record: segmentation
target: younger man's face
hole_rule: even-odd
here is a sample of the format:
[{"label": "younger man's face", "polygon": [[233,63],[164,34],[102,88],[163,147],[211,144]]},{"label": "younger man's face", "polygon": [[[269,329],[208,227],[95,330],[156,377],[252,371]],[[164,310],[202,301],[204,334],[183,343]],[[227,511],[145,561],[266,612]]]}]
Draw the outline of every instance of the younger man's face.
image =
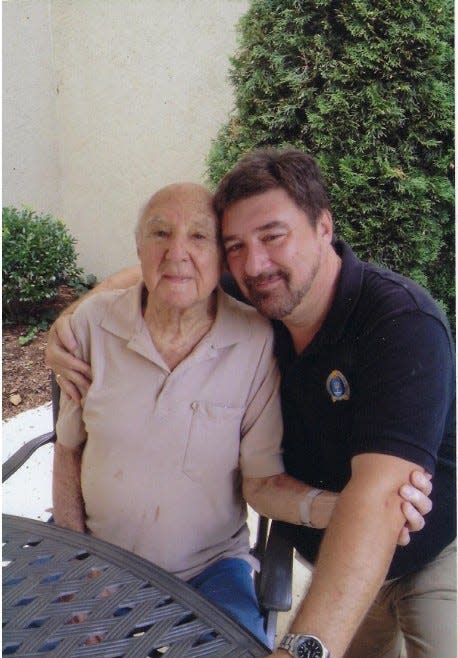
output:
[{"label": "younger man's face", "polygon": [[282,319],[288,316],[300,305],[312,288],[321,264],[323,247],[331,241],[319,218],[316,228],[312,226],[306,213],[298,207],[282,188],[277,188],[234,202],[224,211],[222,223],[223,243],[229,268],[243,293],[263,316],[274,319]]}]

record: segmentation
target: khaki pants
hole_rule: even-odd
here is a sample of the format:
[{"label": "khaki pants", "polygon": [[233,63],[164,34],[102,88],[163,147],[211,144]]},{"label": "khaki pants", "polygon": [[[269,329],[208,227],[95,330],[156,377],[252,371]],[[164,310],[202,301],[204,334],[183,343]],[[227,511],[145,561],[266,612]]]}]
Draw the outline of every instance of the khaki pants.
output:
[{"label": "khaki pants", "polygon": [[457,658],[456,564],[456,539],[421,571],[393,581],[387,581],[380,591],[345,655],[345,658],[400,658],[403,637],[408,658]]}]

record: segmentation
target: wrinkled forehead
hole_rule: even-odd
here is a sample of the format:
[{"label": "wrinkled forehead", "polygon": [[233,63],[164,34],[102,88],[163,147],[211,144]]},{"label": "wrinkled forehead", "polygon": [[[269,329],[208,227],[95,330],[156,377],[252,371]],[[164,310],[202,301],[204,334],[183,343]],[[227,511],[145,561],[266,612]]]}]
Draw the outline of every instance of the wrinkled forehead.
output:
[{"label": "wrinkled forehead", "polygon": [[150,200],[144,209],[142,217],[144,225],[149,224],[153,221],[158,222],[187,225],[198,225],[216,232],[216,217],[212,205],[212,198],[209,192],[201,186],[188,184],[190,185],[172,185],[157,192]]}]

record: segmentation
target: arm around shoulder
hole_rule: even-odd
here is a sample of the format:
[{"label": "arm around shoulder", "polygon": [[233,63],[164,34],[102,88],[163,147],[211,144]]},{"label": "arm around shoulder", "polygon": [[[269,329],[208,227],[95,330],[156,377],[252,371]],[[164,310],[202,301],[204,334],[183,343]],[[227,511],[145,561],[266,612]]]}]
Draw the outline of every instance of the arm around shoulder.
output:
[{"label": "arm around shoulder", "polygon": [[79,402],[87,391],[91,381],[91,370],[89,364],[76,356],[78,345],[71,324],[71,317],[81,303],[99,292],[122,289],[135,285],[141,278],[141,273],[139,265],[119,271],[105,279],[92,290],[69,306],[54,323],[49,332],[45,356],[46,365],[52,369],[58,378],[58,382],[64,394],[70,399]]}]

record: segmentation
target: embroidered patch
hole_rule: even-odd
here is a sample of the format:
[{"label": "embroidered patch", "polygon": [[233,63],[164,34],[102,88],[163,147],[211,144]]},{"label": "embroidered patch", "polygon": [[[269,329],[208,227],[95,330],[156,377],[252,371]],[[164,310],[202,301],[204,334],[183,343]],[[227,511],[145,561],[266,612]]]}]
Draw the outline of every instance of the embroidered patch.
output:
[{"label": "embroidered patch", "polygon": [[326,388],[333,402],[344,400],[348,400],[350,397],[350,387],[348,382],[343,373],[338,370],[333,370],[328,377],[326,383]]}]

